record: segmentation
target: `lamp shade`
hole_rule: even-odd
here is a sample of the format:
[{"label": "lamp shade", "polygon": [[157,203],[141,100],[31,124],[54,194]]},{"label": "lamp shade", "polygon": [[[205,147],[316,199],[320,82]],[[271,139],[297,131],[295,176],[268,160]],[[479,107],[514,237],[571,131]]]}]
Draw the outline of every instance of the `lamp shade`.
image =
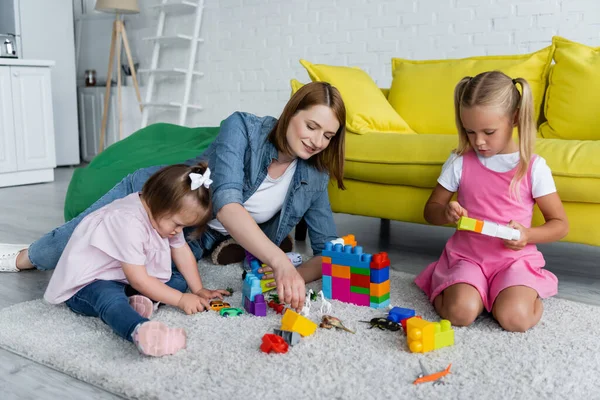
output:
[{"label": "lamp shade", "polygon": [[97,0],[96,2],[95,9],[98,11],[110,13],[133,14],[139,13],[139,6],[137,0]]}]

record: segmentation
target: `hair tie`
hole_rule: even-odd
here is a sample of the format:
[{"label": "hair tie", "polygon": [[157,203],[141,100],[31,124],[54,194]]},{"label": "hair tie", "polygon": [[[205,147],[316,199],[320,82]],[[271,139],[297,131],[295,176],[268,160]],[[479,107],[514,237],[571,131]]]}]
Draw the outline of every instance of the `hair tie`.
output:
[{"label": "hair tie", "polygon": [[204,174],[191,173],[190,172],[189,177],[191,181],[191,190],[195,190],[197,189],[201,186],[203,186],[208,189],[210,185],[213,181],[209,178],[211,173],[209,168],[207,167],[204,173]]}]

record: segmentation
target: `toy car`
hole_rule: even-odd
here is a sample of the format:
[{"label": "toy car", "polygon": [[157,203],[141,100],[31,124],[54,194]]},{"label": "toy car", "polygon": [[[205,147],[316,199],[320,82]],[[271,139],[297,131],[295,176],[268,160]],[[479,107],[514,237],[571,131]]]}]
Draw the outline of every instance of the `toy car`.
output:
[{"label": "toy car", "polygon": [[243,314],[243,310],[240,308],[233,308],[229,307],[227,308],[222,308],[220,311],[220,315],[224,317],[235,316],[239,316]]},{"label": "toy car", "polygon": [[212,310],[216,311],[220,311],[221,309],[230,307],[230,304],[226,302],[224,302],[220,300],[213,300],[210,302],[210,306]]}]

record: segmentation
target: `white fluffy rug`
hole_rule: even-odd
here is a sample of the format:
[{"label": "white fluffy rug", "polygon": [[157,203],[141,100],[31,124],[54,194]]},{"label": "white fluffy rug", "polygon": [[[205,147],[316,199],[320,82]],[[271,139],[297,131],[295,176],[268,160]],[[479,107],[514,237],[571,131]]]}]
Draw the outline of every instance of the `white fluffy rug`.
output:
[{"label": "white fluffy rug", "polygon": [[[142,357],[132,344],[117,337],[98,319],[77,316],[63,306],[50,306],[39,300],[16,305],[0,311],[0,346],[122,396],[143,399],[312,399],[380,399],[394,398],[429,399],[436,398],[461,399],[486,398],[490,399],[597,398],[600,388],[600,354],[598,350],[599,308],[559,299],[545,301],[546,311],[540,324],[525,334],[506,333],[489,316],[481,316],[472,327],[455,329],[456,345],[423,355],[408,353],[403,332],[380,331],[358,321],[386,315],[381,311],[334,302],[332,314],[342,319],[356,334],[319,328],[315,334],[303,340],[286,354],[265,354],[259,351],[262,335],[280,326],[281,316],[270,309],[267,317],[244,316],[224,319],[213,311],[189,316],[169,307],[162,307],[154,318],[188,331],[188,348],[175,355],[158,359]],[[413,308],[427,320],[438,320],[430,304],[412,282],[412,276],[398,272],[392,272],[392,305]],[[239,265],[215,266],[203,260],[200,269],[206,287],[233,287],[236,291],[230,300],[233,306],[240,305],[241,270]],[[451,374],[445,378],[446,385],[411,384],[420,372],[419,359],[433,373],[452,363]],[[313,307],[310,318],[316,321],[320,319],[318,301]],[[308,286],[319,291],[320,281]]]}]

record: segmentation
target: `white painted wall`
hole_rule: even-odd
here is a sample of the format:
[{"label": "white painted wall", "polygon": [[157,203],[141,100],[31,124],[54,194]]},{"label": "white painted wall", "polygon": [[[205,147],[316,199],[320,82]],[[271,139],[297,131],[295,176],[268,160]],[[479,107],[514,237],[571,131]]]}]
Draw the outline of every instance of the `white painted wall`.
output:
[{"label": "white painted wall", "polygon": [[[298,61],[301,57],[315,63],[359,66],[368,72],[378,85],[388,88],[391,83],[391,57],[418,59],[451,58],[482,55],[524,53],[534,51],[550,44],[553,34],[591,45],[600,46],[600,0],[267,0],[206,0],[206,5],[201,34],[205,41],[199,48],[197,68],[206,74],[194,82],[192,99],[206,108],[202,111],[189,113],[187,126],[215,125],[232,112],[238,110],[278,116],[290,94],[289,80],[293,77],[305,82],[310,80]],[[157,4],[157,0],[140,0],[142,13],[127,18],[127,27],[135,56],[144,68],[149,64],[152,46],[141,38],[154,34],[157,15],[148,10],[148,5]],[[106,70],[109,37],[105,44],[99,43],[97,48],[91,47],[85,63],[97,63],[99,73]],[[165,81],[160,90],[162,99],[179,100],[182,95],[181,83]],[[168,21],[167,31],[184,33],[192,27],[192,17],[182,16]],[[163,66],[186,65],[185,50],[170,50],[164,60]],[[175,122],[177,113],[154,116],[153,121]],[[105,21],[106,29],[110,32],[110,21]],[[80,65],[80,70],[91,67]]]}]

